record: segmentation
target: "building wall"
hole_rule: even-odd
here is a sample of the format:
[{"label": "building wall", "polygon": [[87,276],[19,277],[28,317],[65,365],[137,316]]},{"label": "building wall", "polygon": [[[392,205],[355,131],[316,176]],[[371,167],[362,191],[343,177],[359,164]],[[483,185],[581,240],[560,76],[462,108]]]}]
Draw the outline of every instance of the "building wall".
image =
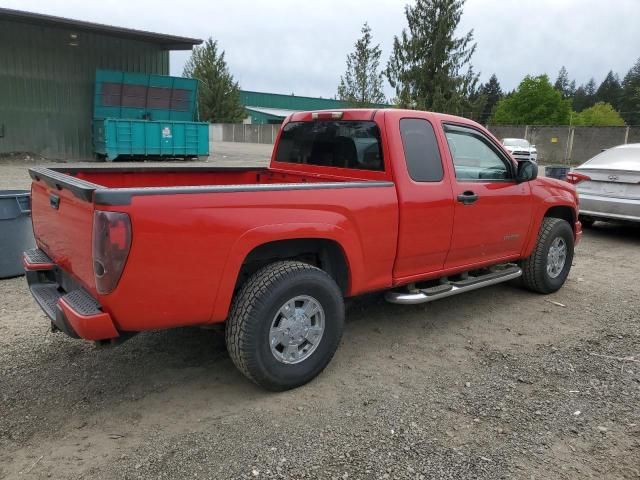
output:
[{"label": "building wall", "polygon": [[245,110],[247,116],[247,120],[243,123],[258,124],[279,124],[282,122],[282,118],[271,115],[266,114],[249,110]]},{"label": "building wall", "polygon": [[[46,27],[0,20],[0,153],[15,152],[30,152],[53,159],[90,159],[93,151],[91,132],[95,70],[99,68],[169,75],[169,52],[161,49],[158,45],[132,40],[56,27]],[[77,39],[72,39],[70,34],[77,34]],[[75,42],[77,46],[69,45]]]}]

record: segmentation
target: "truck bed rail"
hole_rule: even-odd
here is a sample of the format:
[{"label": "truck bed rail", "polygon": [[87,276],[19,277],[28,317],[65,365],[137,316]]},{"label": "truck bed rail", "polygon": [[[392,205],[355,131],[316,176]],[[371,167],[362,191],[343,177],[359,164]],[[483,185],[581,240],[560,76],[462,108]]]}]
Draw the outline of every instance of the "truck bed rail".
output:
[{"label": "truck bed rail", "polygon": [[[283,183],[220,185],[144,187],[109,188],[73,176],[72,174],[82,170],[78,168],[58,168],[34,167],[29,170],[30,175],[35,181],[42,180],[53,188],[60,189],[64,188],[69,190],[80,199],[100,205],[112,206],[117,205],[129,205],[134,196],[216,193],[226,193],[272,191],[327,189],[362,188],[381,187],[393,187],[393,182],[374,180],[333,181],[317,182]],[[206,171],[224,171],[226,168],[207,168]],[[175,168],[168,168],[161,171],[175,171],[180,170]],[[232,167],[225,170],[237,170]],[[132,171],[130,168],[120,170]],[[189,170],[188,166],[182,170]]]}]

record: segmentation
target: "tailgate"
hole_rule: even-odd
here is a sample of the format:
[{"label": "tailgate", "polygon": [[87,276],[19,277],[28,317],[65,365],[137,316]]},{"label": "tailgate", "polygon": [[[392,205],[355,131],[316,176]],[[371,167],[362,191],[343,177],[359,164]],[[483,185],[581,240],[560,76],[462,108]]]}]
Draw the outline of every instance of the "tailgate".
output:
[{"label": "tailgate", "polygon": [[[92,243],[93,211],[94,207],[89,195],[82,195],[65,185],[64,181],[57,182],[34,173],[32,168],[31,175],[34,179],[31,192],[32,198],[32,217],[34,233],[37,245],[60,267],[75,278],[90,291],[95,293],[95,282],[92,263]],[[88,184],[93,188],[97,185]]]}]

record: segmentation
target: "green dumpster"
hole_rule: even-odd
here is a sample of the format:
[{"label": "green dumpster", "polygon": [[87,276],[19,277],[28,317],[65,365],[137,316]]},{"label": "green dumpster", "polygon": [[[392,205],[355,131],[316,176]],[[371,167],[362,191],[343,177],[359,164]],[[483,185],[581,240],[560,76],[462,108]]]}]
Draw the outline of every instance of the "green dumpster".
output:
[{"label": "green dumpster", "polygon": [[97,70],[94,101],[93,130],[94,151],[99,156],[111,161],[123,156],[132,157],[179,157],[184,158],[209,156],[209,135],[208,122],[198,122],[197,99],[198,83],[195,79],[106,70]]}]

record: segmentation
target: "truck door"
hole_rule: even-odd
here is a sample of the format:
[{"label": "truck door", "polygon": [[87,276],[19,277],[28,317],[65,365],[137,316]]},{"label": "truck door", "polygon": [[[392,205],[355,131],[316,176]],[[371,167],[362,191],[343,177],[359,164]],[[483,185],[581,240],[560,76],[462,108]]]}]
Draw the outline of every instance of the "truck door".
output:
[{"label": "truck door", "polygon": [[449,147],[450,161],[456,177],[452,179],[455,208],[453,231],[450,251],[445,263],[445,268],[453,268],[499,260],[506,257],[519,255],[526,239],[531,220],[532,207],[529,183],[516,183],[515,179],[516,171],[514,163],[485,133],[470,127],[454,125],[444,125],[444,132]]},{"label": "truck door", "polygon": [[397,186],[399,205],[399,227],[397,252],[393,275],[394,279],[402,279],[407,280],[442,269],[450,246],[453,223],[454,204],[451,184],[443,166],[437,136],[427,114],[413,112],[410,117],[401,117],[404,113],[387,113],[387,129],[390,148],[395,154],[394,180]]}]

